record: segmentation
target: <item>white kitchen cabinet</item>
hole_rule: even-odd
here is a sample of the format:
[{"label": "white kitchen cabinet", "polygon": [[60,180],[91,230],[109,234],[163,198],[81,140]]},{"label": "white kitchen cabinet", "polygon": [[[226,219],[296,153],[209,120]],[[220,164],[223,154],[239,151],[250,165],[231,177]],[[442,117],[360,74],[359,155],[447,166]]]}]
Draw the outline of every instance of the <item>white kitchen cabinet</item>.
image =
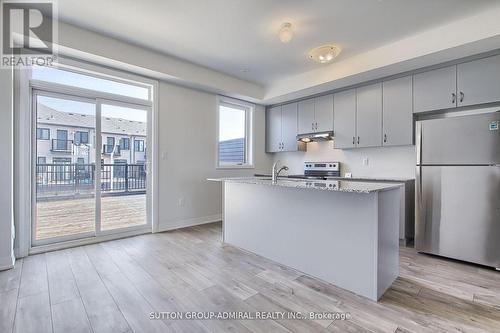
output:
[{"label": "white kitchen cabinet", "polygon": [[315,132],[315,99],[308,99],[304,100],[298,102],[298,134],[304,134],[311,133]]},{"label": "white kitchen cabinet", "polygon": [[298,102],[298,134],[304,134],[320,132],[333,131],[333,94],[327,95],[309,99]]},{"label": "white kitchen cabinet", "polygon": [[412,97],[413,93],[411,76],[404,77],[383,82],[383,129],[382,133],[383,137],[382,144],[384,146],[411,145],[413,141],[413,116],[412,114],[413,110]]},{"label": "white kitchen cabinet", "polygon": [[314,98],[314,103],[315,107],[314,110],[315,126],[316,132],[322,132],[333,131],[334,111],[333,98],[333,94],[322,96]]},{"label": "white kitchen cabinet", "polygon": [[464,63],[457,65],[457,94],[458,106],[464,106],[487,103],[496,102],[500,101],[500,55],[490,57]]},{"label": "white kitchen cabinet", "polygon": [[266,152],[272,153],[275,152],[292,151],[305,150],[305,144],[297,141],[297,103],[290,103],[282,106],[278,106],[267,109],[266,124]]},{"label": "white kitchen cabinet", "polygon": [[290,103],[282,106],[282,135],[281,139],[282,145],[282,151],[298,151],[297,132],[297,103]]},{"label": "white kitchen cabinet", "polygon": [[355,148],[356,126],[356,93],[355,89],[351,89],[334,94],[334,144],[335,148]]},{"label": "white kitchen cabinet", "polygon": [[382,142],[382,83],[379,83],[362,87],[356,89],[356,146],[360,148],[369,147],[376,147],[381,146]]},{"label": "white kitchen cabinet", "polygon": [[266,133],[267,131],[266,140],[266,152],[277,152],[281,151],[282,143],[281,137],[282,133],[282,106],[277,106],[271,108],[267,110],[266,125]]},{"label": "white kitchen cabinet", "polygon": [[456,84],[456,66],[451,66],[414,75],[413,81],[414,89],[413,101],[414,103],[414,113],[430,111],[456,107],[457,103]]}]

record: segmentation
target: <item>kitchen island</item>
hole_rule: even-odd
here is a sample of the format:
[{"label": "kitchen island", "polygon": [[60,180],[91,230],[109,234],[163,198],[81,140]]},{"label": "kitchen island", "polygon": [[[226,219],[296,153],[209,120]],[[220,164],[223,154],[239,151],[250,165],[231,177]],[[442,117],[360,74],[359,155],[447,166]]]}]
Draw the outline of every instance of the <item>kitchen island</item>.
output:
[{"label": "kitchen island", "polygon": [[399,273],[399,230],[401,186],[397,184],[353,182],[336,180],[332,181],[315,181],[280,179],[274,182],[267,178],[241,178],[209,179],[223,183],[223,241],[227,243],[288,266],[373,300],[378,300],[397,277]]}]

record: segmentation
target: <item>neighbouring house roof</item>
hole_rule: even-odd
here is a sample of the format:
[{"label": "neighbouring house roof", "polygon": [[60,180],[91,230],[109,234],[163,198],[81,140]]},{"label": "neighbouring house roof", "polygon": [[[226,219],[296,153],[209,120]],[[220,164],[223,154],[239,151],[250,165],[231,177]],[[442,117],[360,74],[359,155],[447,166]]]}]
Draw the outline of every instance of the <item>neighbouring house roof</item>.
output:
[{"label": "neighbouring house roof", "polygon": [[[95,116],[72,112],[64,112],[53,109],[43,104],[39,103],[37,106],[37,122],[43,124],[57,125],[74,127],[93,128],[95,127]],[[120,118],[102,117],[102,132],[107,133],[127,135],[146,136],[147,125],[145,122],[133,121]]]}]

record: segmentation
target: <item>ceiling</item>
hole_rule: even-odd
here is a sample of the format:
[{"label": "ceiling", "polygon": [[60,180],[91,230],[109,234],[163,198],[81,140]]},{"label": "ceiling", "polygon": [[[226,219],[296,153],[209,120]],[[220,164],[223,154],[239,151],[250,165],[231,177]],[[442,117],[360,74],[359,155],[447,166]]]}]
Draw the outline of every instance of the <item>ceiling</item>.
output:
[{"label": "ceiling", "polygon": [[[321,66],[307,59],[307,51],[314,47],[332,42],[341,46],[343,50],[337,60],[341,61],[353,56],[406,37],[485,10],[499,4],[499,0],[309,0],[125,0],[65,0],[58,2],[59,17],[62,21],[169,55],[265,86],[288,76],[310,71]],[[296,34],[290,43],[284,44],[279,41],[277,32],[283,22],[291,22]]]}]

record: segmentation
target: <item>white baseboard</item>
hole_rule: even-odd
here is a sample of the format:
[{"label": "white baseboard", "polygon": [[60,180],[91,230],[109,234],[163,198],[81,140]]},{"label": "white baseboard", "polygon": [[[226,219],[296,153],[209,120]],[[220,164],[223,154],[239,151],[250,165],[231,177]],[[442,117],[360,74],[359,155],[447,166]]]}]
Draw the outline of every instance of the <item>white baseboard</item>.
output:
[{"label": "white baseboard", "polygon": [[165,222],[160,222],[159,229],[158,227],[158,232],[160,232],[188,227],[216,222],[220,222],[222,219],[222,214],[217,214],[208,216],[193,218],[180,220]]},{"label": "white baseboard", "polygon": [[0,258],[0,271],[10,269],[14,267],[15,259],[15,258],[11,256],[8,256]]}]

